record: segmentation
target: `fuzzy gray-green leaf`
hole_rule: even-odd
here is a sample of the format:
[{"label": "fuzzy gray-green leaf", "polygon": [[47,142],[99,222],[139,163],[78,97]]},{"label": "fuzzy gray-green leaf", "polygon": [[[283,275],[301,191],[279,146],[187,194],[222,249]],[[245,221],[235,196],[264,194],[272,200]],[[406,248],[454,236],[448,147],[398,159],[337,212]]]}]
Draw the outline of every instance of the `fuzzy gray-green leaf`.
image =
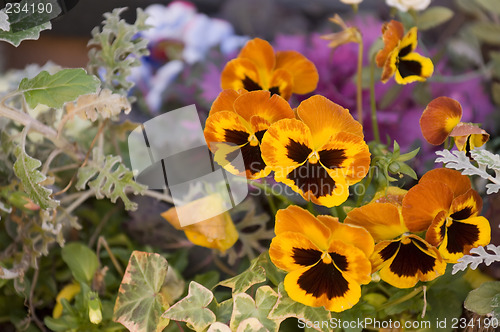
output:
[{"label": "fuzzy gray-green leaf", "polygon": [[55,208],[59,205],[59,201],[53,200],[50,196],[53,191],[39,184],[46,180],[46,176],[37,169],[41,166],[41,161],[31,157],[26,153],[22,147],[19,146],[14,149],[14,154],[16,157],[16,161],[14,164],[14,171],[16,175],[21,181],[25,191],[33,201],[43,209]]},{"label": "fuzzy gray-green leaf", "polygon": [[92,75],[88,75],[82,68],[76,69],[63,69],[51,76],[47,71],[42,71],[32,79],[25,78],[20,82],[19,91],[22,92],[29,106],[33,108],[40,104],[56,108],[62,107],[64,103],[75,100],[78,96],[95,92],[101,83],[98,78]]},{"label": "fuzzy gray-green leaf", "polygon": [[114,203],[119,198],[121,198],[127,210],[136,210],[137,204],[130,201],[127,195],[127,189],[130,188],[136,194],[142,193],[147,187],[134,181],[132,172],[123,164],[120,156],[115,156],[109,155],[104,158],[104,156],[99,156],[94,149],[94,157],[92,163],[79,169],[77,177],[79,177],[75,187],[79,190],[83,190],[88,183],[89,187],[94,189],[96,197],[100,199],[107,197]]}]

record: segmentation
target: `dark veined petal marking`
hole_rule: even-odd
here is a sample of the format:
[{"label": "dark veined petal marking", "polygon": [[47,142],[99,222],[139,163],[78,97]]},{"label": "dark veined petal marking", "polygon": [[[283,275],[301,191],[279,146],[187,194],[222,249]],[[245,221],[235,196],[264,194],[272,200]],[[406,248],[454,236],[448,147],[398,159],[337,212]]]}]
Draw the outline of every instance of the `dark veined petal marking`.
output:
[{"label": "dark veined petal marking", "polygon": [[464,251],[464,249],[467,245],[471,245],[479,239],[479,228],[475,225],[463,223],[457,221],[453,221],[447,229],[448,238],[447,249],[451,254],[459,253]]},{"label": "dark veined petal marking", "polygon": [[414,244],[417,243],[422,246],[422,248],[428,247],[420,241],[413,239],[412,238],[410,243],[406,244],[401,243],[397,254],[389,267],[392,272],[400,277],[407,276],[405,277],[415,276],[419,271],[424,274],[429,272],[434,269],[436,259],[422,251],[422,250]]},{"label": "dark veined petal marking", "polygon": [[244,144],[241,148],[227,154],[227,160],[231,163],[238,155],[241,152],[243,159],[245,169],[239,169],[238,165],[232,164],[239,172],[243,172],[248,169],[253,175],[257,173],[264,169],[266,165],[263,159],[262,159],[260,147],[259,145],[255,146],[251,146],[250,144]]},{"label": "dark veined petal marking", "polygon": [[309,192],[316,197],[323,197],[332,194],[336,187],[335,181],[330,176],[324,167],[319,163],[312,164],[307,161],[307,162],[291,171],[287,176],[288,179],[292,180],[299,189],[304,193]]},{"label": "dark veined petal marking", "polygon": [[262,87],[256,82],[251,79],[247,76],[246,75],[242,82],[243,84],[244,89],[248,90],[246,91],[251,91],[262,90]]},{"label": "dark veined petal marking", "polygon": [[307,159],[309,155],[312,151],[308,146],[302,143],[300,143],[292,139],[289,139],[289,143],[286,145],[287,153],[287,157],[297,163],[302,163]]},{"label": "dark veined petal marking", "polygon": [[398,56],[399,57],[403,57],[407,55],[411,52],[411,49],[412,45],[410,44],[406,46],[399,51]]},{"label": "dark veined petal marking", "polygon": [[401,243],[400,241],[395,241],[397,242],[392,242],[383,249],[380,252],[380,256],[382,259],[382,260],[386,261],[393,257],[397,252]]},{"label": "dark veined petal marking", "polygon": [[464,220],[469,218],[472,214],[472,207],[468,206],[461,210],[454,213],[450,215],[450,218],[453,220]]},{"label": "dark veined petal marking", "polygon": [[340,166],[347,158],[343,149],[330,149],[328,150],[323,150],[318,152],[319,158],[321,163],[326,167],[332,169],[342,167]]},{"label": "dark veined petal marking", "polygon": [[325,294],[329,300],[335,298],[342,297],[349,291],[349,285],[347,280],[342,275],[342,274],[332,263],[326,264],[321,261],[303,273],[298,279],[298,284],[300,288],[317,298]]},{"label": "dark veined petal marking", "polygon": [[340,270],[345,271],[347,270],[348,266],[347,258],[344,255],[338,254],[334,252],[329,252],[329,254],[335,264]]},{"label": "dark veined petal marking", "polygon": [[281,95],[280,92],[279,87],[275,86],[277,87],[273,87],[269,88],[269,90],[271,94],[271,96],[275,94],[280,95]]},{"label": "dark veined petal marking", "polygon": [[225,129],[224,138],[226,142],[232,143],[236,145],[242,145],[248,142],[249,135],[250,134],[244,131],[228,129]]},{"label": "dark veined petal marking", "polygon": [[261,142],[263,137],[267,130],[260,130],[262,131],[255,132],[255,137],[259,140],[257,141]]},{"label": "dark veined petal marking", "polygon": [[422,72],[422,65],[420,62],[411,60],[399,60],[399,62],[397,66],[398,70],[401,75],[402,79],[412,75],[421,76]]},{"label": "dark veined petal marking", "polygon": [[296,264],[304,266],[311,266],[315,264],[321,259],[322,254],[323,253],[319,251],[314,249],[294,248],[293,247],[292,257],[294,260]]}]

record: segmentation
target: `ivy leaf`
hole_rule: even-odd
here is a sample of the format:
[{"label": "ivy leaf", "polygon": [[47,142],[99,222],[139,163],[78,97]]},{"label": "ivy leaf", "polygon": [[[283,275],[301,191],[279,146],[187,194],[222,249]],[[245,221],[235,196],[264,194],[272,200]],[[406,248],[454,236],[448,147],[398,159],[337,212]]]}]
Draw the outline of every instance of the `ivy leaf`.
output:
[{"label": "ivy leaf", "polygon": [[98,267],[98,260],[96,254],[89,248],[83,244],[79,243],[70,243],[62,248],[62,257],[63,261],[67,264],[76,280],[80,282],[89,284],[93,278],[96,271]]},{"label": "ivy leaf", "polygon": [[270,331],[278,331],[279,323],[277,320],[268,318],[270,312],[275,305],[278,299],[278,295],[270,286],[262,286],[257,289],[255,300],[249,295],[245,293],[240,293],[233,296],[233,311],[230,324],[231,329],[234,330],[239,327],[241,323],[249,318],[255,318],[266,328]]},{"label": "ivy leaf", "polygon": [[[13,9],[8,15],[8,25],[2,25],[2,29],[0,29],[0,40],[3,40],[17,47],[24,40],[30,39],[34,40],[38,39],[41,31],[51,28],[50,20],[60,14],[61,9],[56,0],[46,0],[43,2],[45,10],[41,13],[37,10],[33,11],[30,9],[26,11],[20,10],[17,14]],[[19,3],[21,9],[25,6],[29,7],[35,2],[32,0],[24,0]],[[1,20],[6,19],[7,15],[3,10],[0,18]],[[36,6],[39,3],[35,3]],[[48,6],[49,3],[52,6]],[[4,29],[6,27],[9,29]]]},{"label": "ivy leaf", "polygon": [[57,207],[60,202],[49,198],[53,190],[43,187],[40,183],[46,180],[46,176],[37,170],[42,164],[40,160],[31,157],[25,152],[23,147],[19,146],[15,148],[14,153],[16,160],[13,167],[16,175],[21,181],[25,191],[33,201],[43,209],[48,209]]},{"label": "ivy leaf", "polygon": [[62,107],[64,103],[75,100],[78,96],[95,92],[101,83],[98,78],[92,75],[88,75],[82,68],[76,69],[63,69],[51,76],[47,71],[42,71],[32,79],[25,78],[20,82],[19,91],[22,92],[29,106],[33,108],[39,104],[43,104],[50,107],[57,108]]},{"label": "ivy leaf", "polygon": [[[278,287],[278,299],[275,305],[269,315],[269,318],[273,319],[279,322],[291,317],[294,317],[305,322],[326,321],[330,321],[332,314],[323,307],[317,307],[317,308],[304,305],[291,299],[285,291],[283,282]],[[327,327],[314,327],[319,331],[327,332],[331,330]]]},{"label": "ivy leaf", "polygon": [[77,115],[84,119],[87,119],[93,122],[96,121],[99,115],[105,119],[119,114],[123,110],[126,115],[131,111],[131,105],[126,97],[118,94],[113,94],[111,90],[105,89],[97,93],[90,94],[79,96],[75,103],[71,102],[65,105],[69,117],[72,118]]},{"label": "ivy leaf", "polygon": [[231,330],[228,326],[224,324],[219,322],[214,322],[207,331],[208,332],[231,332]]},{"label": "ivy leaf", "polygon": [[232,289],[232,294],[242,293],[249,289],[252,285],[264,282],[266,281],[266,272],[264,268],[261,264],[265,261],[265,257],[262,253],[262,255],[253,260],[249,268],[242,273],[234,277],[221,281],[218,285],[224,286]]},{"label": "ivy leaf", "polygon": [[448,8],[440,6],[434,6],[424,11],[418,18],[418,26],[417,24],[419,30],[424,31],[438,26],[444,23],[453,17],[454,14],[452,10]]},{"label": "ivy leaf", "polygon": [[167,261],[159,254],[134,251],[131,256],[120,286],[114,309],[113,320],[120,323],[132,332],[148,332],[153,331],[160,332],[168,325],[169,320],[161,316],[163,312],[169,305],[161,295],[160,291],[166,277],[168,265]]},{"label": "ivy leaf", "polygon": [[498,294],[500,294],[500,281],[492,281],[490,282],[486,282],[476,289],[472,290],[467,297],[464,303],[465,308],[480,315],[487,315],[491,313],[497,308],[493,306],[496,305],[496,301],[493,301]]},{"label": "ivy leaf", "polygon": [[269,330],[265,328],[265,326],[256,318],[252,317],[244,320],[237,326],[236,332],[269,332]]},{"label": "ivy leaf", "polygon": [[[132,172],[123,164],[120,156],[107,155],[107,156],[98,155],[97,150],[93,150],[93,164],[78,169],[76,188],[83,191],[87,183],[95,192],[96,198],[101,199],[105,197],[109,198],[114,204],[119,197],[124,203],[126,210],[136,210],[137,204],[130,201],[127,195],[127,188],[131,188],[135,194],[142,193],[147,187],[134,181]],[[97,175],[96,179],[91,179]]]},{"label": "ivy leaf", "polygon": [[216,317],[214,313],[206,307],[213,301],[214,297],[212,292],[203,286],[193,281],[189,285],[188,295],[168,309],[163,315],[162,317],[178,321],[182,321],[187,323],[192,328],[196,331],[204,331],[208,326],[216,321]]}]

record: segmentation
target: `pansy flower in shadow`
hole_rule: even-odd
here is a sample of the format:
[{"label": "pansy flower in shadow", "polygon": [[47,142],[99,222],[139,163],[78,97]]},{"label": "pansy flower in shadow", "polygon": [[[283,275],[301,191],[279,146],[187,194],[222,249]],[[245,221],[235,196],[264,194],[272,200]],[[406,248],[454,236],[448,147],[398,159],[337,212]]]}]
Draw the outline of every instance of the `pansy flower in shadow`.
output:
[{"label": "pansy flower in shadow", "polygon": [[442,256],[447,262],[456,263],[463,255],[468,254],[472,248],[489,244],[491,237],[491,230],[489,222],[486,218],[478,215],[482,207],[482,200],[478,193],[471,188],[471,184],[468,177],[455,170],[447,169],[436,169],[428,172],[422,177],[417,185],[410,189],[403,201],[402,213],[406,224],[411,231],[418,232],[426,230],[426,240],[431,244],[437,247]]},{"label": "pansy flower in shadow", "polygon": [[379,271],[380,278],[386,282],[398,288],[411,288],[419,281],[430,281],[445,273],[446,264],[437,249],[420,237],[409,233],[409,229],[402,217],[402,202],[407,192],[398,188],[389,187],[385,195],[377,195],[369,204],[356,208],[349,212],[344,222],[346,224],[364,227],[372,236],[376,243],[373,253],[370,258],[373,273]]},{"label": "pansy flower in shadow", "polygon": [[451,98],[442,96],[435,99],[430,102],[422,114],[420,120],[420,126],[424,137],[430,144],[437,145],[441,145],[449,137],[453,137],[458,150],[464,151],[469,155],[470,151],[485,144],[489,139],[489,134],[477,125],[473,124],[460,122],[462,117],[462,108],[459,102]]},{"label": "pansy flower in shadow", "polygon": [[[271,171],[262,158],[261,153],[261,140],[267,129],[275,122],[281,119],[294,119],[294,113],[287,101],[277,95],[271,95],[269,91],[256,91],[248,92],[243,90],[237,91],[228,89],[222,91],[212,105],[209,115],[207,119],[204,132],[205,138],[210,149],[214,154],[215,161],[233,174],[244,175],[251,180],[267,176]],[[235,158],[241,153],[244,166],[234,162]]]},{"label": "pansy flower in shadow", "polygon": [[340,223],[337,218],[329,216],[321,216],[315,217],[307,211],[297,206],[292,205],[276,214],[275,236],[270,246],[269,254],[272,261],[277,267],[288,272],[284,281],[285,290],[292,299],[303,304],[314,307],[324,306],[327,310],[339,312],[351,308],[358,302],[361,295],[361,284],[368,284],[370,280],[371,267],[368,258],[373,251],[374,243],[369,233],[363,228]]},{"label": "pansy flower in shadow", "polygon": [[278,94],[287,100],[291,97],[292,93],[301,94],[309,93],[316,88],[319,78],[315,65],[301,54],[295,51],[279,51],[275,53],[272,46],[266,41],[258,38],[255,38],[247,42],[240,52],[237,58],[228,62],[222,72],[221,77],[221,87],[224,89],[232,89],[236,90],[243,89],[250,91],[259,90],[267,90],[274,94]]},{"label": "pansy flower in shadow", "polygon": [[305,199],[312,202],[329,207],[340,205],[346,200],[349,194],[348,186],[358,182],[367,175],[370,163],[370,155],[368,147],[364,140],[361,124],[353,119],[348,110],[334,103],[322,96],[316,95],[302,102],[297,109],[297,115],[299,119],[286,119],[278,121],[269,128],[262,140],[262,156],[267,165],[275,172],[274,176],[276,181],[286,184]]},{"label": "pansy flower in shadow", "polygon": [[389,23],[385,23],[382,28],[384,48],[377,53],[376,60],[377,67],[383,67],[381,81],[385,83],[395,74],[395,81],[399,84],[406,84],[417,81],[424,81],[433,74],[434,67],[431,60],[415,52],[417,45],[417,28],[414,27],[404,36],[404,26],[399,22],[392,19]]}]

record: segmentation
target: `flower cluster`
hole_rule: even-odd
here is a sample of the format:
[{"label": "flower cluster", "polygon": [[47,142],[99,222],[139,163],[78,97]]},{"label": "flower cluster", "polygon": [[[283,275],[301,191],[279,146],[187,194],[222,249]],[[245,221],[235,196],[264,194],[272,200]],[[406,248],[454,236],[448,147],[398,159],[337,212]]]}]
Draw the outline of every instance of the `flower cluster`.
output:
[{"label": "flower cluster", "polygon": [[[490,226],[488,220],[478,215],[482,206],[482,200],[476,191],[472,189],[469,178],[454,170],[446,169],[436,169],[426,173],[417,184],[407,192],[396,188],[389,188],[384,196],[375,197],[372,202],[349,212],[344,222],[350,225],[362,226],[370,232],[376,243],[374,251],[370,258],[373,273],[379,271],[381,279],[396,287],[403,288],[413,287],[418,281],[430,281],[443,274],[447,263],[454,263],[472,248],[488,244],[491,236]],[[418,235],[425,231],[424,239]]]},{"label": "flower cluster", "polygon": [[[293,51],[282,51],[275,54],[271,46],[261,39],[254,39],[247,43],[237,58],[227,64],[222,74],[222,87],[232,87],[221,92],[213,104],[205,128],[205,138],[218,163],[231,173],[245,175],[252,180],[268,176],[273,170],[275,180],[289,186],[306,200],[330,207],[342,204],[349,195],[348,187],[360,181],[368,172],[370,161],[370,154],[364,139],[361,124],[354,120],[348,110],[319,95],[312,96],[298,106],[295,114],[286,100],[292,93],[306,93],[315,89],[318,79],[318,74],[313,64],[303,56]],[[241,152],[243,158],[245,169],[238,169],[232,162],[236,155]]]}]

